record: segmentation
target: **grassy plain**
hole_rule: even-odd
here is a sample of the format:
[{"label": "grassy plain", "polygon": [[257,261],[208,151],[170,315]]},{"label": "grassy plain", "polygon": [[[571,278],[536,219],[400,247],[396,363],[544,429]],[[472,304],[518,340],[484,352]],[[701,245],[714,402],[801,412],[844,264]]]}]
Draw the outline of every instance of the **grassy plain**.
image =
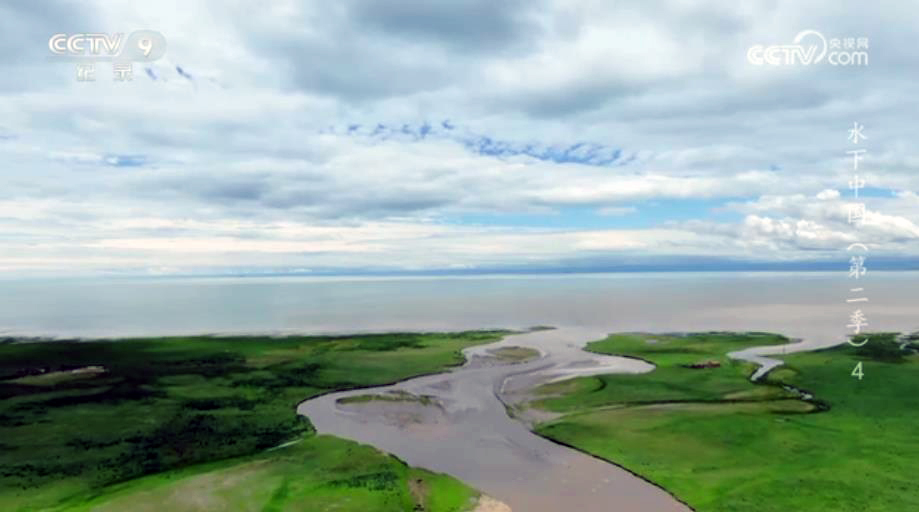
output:
[{"label": "grassy plain", "polygon": [[100,497],[62,509],[77,512],[157,512],[163,510],[186,512],[206,510],[237,511],[363,511],[396,512],[420,510],[435,512],[456,512],[469,510],[479,495],[461,483],[449,477],[410,467],[370,447],[327,436],[311,436],[294,444],[252,456],[156,474],[111,487]]},{"label": "grassy plain", "polygon": [[[308,420],[295,414],[296,403],[324,392],[384,384],[462,364],[461,348],[497,340],[506,332],[476,331],[461,333],[408,333],[331,337],[185,337],[95,341],[65,341],[0,344],[0,510],[85,510],[88,502],[102,508],[117,494],[120,511],[176,494],[193,480],[204,501],[245,493],[252,505],[220,510],[325,510],[301,506],[312,492],[328,507],[343,511],[412,510],[416,504],[438,511],[462,510],[473,491],[452,479],[405,467],[401,462],[365,447],[324,436],[316,437]],[[234,489],[227,482],[250,479],[261,484]],[[202,509],[166,500],[176,512]],[[298,439],[296,444],[277,450],[268,449]],[[281,477],[296,465],[291,482]]]},{"label": "grassy plain", "polygon": [[[763,383],[750,383],[752,365],[731,361],[724,354],[744,347],[785,341],[781,336],[759,333],[697,333],[684,336],[617,334],[588,346],[591,351],[643,358],[658,365],[648,374],[581,378],[548,385],[539,390],[544,397],[535,404],[565,415],[537,427],[540,434],[614,462],[666,488],[700,512],[872,511],[919,510],[919,487],[915,482],[919,445],[916,428],[919,423],[919,356],[890,333],[870,335],[864,348],[845,346],[820,351],[783,356],[787,364],[769,373]],[[685,365],[718,360],[718,368],[692,369]],[[865,375],[861,381],[851,373],[860,361]],[[804,400],[798,389],[813,393],[813,400]]]}]

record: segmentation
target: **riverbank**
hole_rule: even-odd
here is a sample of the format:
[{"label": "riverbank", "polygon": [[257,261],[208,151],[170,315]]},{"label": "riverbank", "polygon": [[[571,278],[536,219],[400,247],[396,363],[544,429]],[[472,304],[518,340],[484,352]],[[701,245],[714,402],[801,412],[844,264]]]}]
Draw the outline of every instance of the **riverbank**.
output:
[{"label": "riverbank", "polygon": [[[864,349],[845,345],[808,353],[779,356],[786,364],[770,371],[756,384],[749,380],[757,366],[729,358],[728,354],[756,343],[772,345],[782,342],[778,336],[766,344],[749,339],[749,335],[729,333],[698,333],[681,336],[634,334],[612,335],[587,347],[594,352],[639,357],[655,363],[656,370],[642,375],[604,375],[548,384],[537,390],[542,396],[532,404],[561,416],[538,426],[537,433],[615,463],[644,476],[673,492],[699,512],[731,510],[785,511],[790,510],[879,511],[919,509],[919,491],[913,483],[915,461],[919,454],[919,443],[915,442],[915,425],[919,423],[919,402],[914,391],[919,377],[919,356],[914,351],[915,341],[889,334],[871,335]],[[851,374],[857,362],[863,362],[864,377],[861,381]]]},{"label": "riverbank", "polygon": [[[94,510],[118,502],[114,510],[139,510],[162,499],[174,511],[193,510],[224,495],[275,506],[321,498],[367,504],[366,510],[410,510],[417,505],[431,511],[460,512],[473,507],[477,492],[449,477],[411,468],[396,459],[361,445],[314,434],[311,424],[293,410],[303,398],[342,389],[366,387],[442,371],[463,362],[462,349],[499,340],[508,331],[473,331],[458,333],[394,333],[381,335],[260,337],[187,337],[68,342],[0,343],[0,510],[83,510],[92,502]],[[195,493],[181,491],[188,482],[194,482]],[[357,456],[359,464],[342,465]]]}]

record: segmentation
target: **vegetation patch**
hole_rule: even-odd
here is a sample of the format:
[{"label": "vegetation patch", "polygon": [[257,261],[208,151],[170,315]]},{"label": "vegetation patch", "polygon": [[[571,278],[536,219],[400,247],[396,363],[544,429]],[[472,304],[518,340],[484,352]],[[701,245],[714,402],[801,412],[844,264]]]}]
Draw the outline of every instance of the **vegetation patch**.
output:
[{"label": "vegetation patch", "polygon": [[415,403],[425,406],[438,405],[436,397],[429,395],[417,395],[401,390],[397,390],[382,394],[369,394],[349,396],[338,399],[336,403],[343,404],[357,404],[375,402],[392,402]]},{"label": "vegetation patch", "polygon": [[[845,345],[822,351],[783,356],[787,364],[772,371],[758,384],[748,381],[754,366],[729,360],[726,353],[746,347],[783,342],[786,338],[766,333],[699,333],[677,336],[655,334],[656,343],[644,343],[638,334],[614,335],[588,346],[596,352],[639,357],[658,366],[648,374],[593,377],[552,384],[538,405],[566,415],[538,426],[538,433],[617,463],[661,485],[700,512],[756,510],[766,512],[797,510],[872,511],[919,510],[919,489],[913,482],[919,446],[915,441],[915,425],[919,423],[919,397],[914,390],[919,378],[919,355],[900,348],[893,333],[867,334],[862,349]],[[700,359],[720,360],[722,366],[701,371],[679,367]],[[852,377],[854,366],[863,363],[864,379]]]},{"label": "vegetation patch", "polygon": [[502,362],[511,363],[520,363],[530,361],[538,358],[541,355],[539,351],[531,348],[512,346],[510,347],[503,347],[488,351],[488,353],[495,358]]},{"label": "vegetation patch", "polygon": [[68,504],[63,508],[74,511],[121,512],[151,511],[196,512],[202,510],[314,511],[323,510],[401,512],[405,511],[462,512],[469,510],[479,494],[449,477],[408,467],[403,463],[370,447],[327,436],[311,436],[300,443],[268,452],[195,467],[156,474],[107,488],[104,494],[81,503]]},{"label": "vegetation patch", "polygon": [[[246,458],[296,438],[315,438],[310,422],[295,412],[297,403],[325,392],[379,385],[437,371],[463,363],[462,348],[499,340],[505,331],[475,331],[466,333],[415,333],[357,336],[313,337],[181,337],[120,340],[0,343],[0,437],[4,448],[0,453],[0,510],[11,511],[77,507],[93,496],[108,496],[113,486],[152,474],[195,475],[202,464]],[[322,489],[328,499],[350,499],[347,485],[325,483]],[[344,473],[340,481],[368,479],[373,472]],[[309,445],[316,451],[330,438],[323,437]],[[372,493],[383,492],[369,484],[356,487]],[[106,371],[74,373],[74,369],[102,368]],[[407,491],[406,480],[400,476],[399,485]],[[280,486],[271,492],[285,493]]]}]

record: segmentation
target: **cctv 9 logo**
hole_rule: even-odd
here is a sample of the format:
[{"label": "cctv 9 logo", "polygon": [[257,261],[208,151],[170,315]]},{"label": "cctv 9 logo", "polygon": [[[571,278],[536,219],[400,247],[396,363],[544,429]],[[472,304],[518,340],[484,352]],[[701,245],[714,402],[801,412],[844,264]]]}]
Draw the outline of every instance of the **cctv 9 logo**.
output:
[{"label": "cctv 9 logo", "polygon": [[163,57],[166,51],[166,39],[160,32],[149,30],[133,31],[126,39],[123,33],[79,33],[69,35],[65,33],[55,34],[49,40],[48,45],[50,52],[56,56],[76,58],[87,58],[131,62],[151,62]]}]

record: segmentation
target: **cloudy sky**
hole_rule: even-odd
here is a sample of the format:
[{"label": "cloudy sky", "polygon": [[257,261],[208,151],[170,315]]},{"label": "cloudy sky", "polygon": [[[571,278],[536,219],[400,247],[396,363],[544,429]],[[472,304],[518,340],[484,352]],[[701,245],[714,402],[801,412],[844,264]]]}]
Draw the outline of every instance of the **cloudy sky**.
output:
[{"label": "cloudy sky", "polygon": [[[897,1],[527,0],[354,0],[294,2],[173,1],[7,2],[0,6],[0,269],[4,276],[116,273],[288,272],[615,268],[624,265],[778,265],[846,261],[846,246],[863,241],[878,261],[919,262],[919,153],[917,149],[919,4]],[[57,33],[130,32],[141,29],[160,31],[169,43],[164,57],[150,64],[135,64],[131,82],[113,81],[111,63],[96,63],[96,81],[77,81],[75,61],[52,56],[47,39]],[[818,30],[827,39],[868,38],[869,65],[754,66],[746,58],[751,45],[788,45],[804,29]],[[853,143],[846,137],[854,122],[864,125],[861,199],[868,211],[861,226],[848,223]]]}]

